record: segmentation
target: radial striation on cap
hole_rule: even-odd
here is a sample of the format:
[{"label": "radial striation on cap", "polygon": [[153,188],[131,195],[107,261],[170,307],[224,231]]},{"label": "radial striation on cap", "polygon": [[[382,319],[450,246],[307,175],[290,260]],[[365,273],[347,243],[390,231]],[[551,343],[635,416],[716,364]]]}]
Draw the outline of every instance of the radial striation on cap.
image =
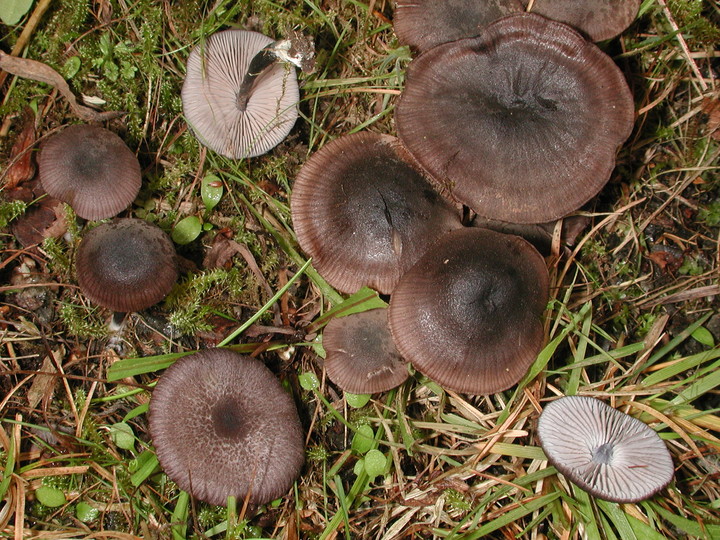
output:
[{"label": "radial striation on cap", "polygon": [[519,14],[504,18],[488,26],[480,36],[440,45],[419,56],[408,68],[407,81],[396,110],[396,120],[399,138],[425,170],[450,189],[454,197],[485,217],[519,223],[538,223],[557,219],[577,209],[597,194],[610,178],[619,146],[631,134],[634,118],[634,106],[631,94],[622,73],[607,55],[568,26],[534,14]]},{"label": "radial striation on cap", "polygon": [[[587,36],[593,41],[602,41],[615,37],[627,29],[637,16],[641,2],[641,0],[534,0],[531,12],[539,14],[551,19],[565,23],[575,28]],[[527,6],[529,0],[523,0]]]},{"label": "radial striation on cap", "polygon": [[50,137],[42,146],[38,162],[40,182],[49,195],[69,204],[79,217],[90,220],[98,220],[115,216],[130,205],[137,195],[141,186],[141,170],[137,157],[115,133],[101,127],[86,125],[73,125]]},{"label": "radial striation on cap", "polygon": [[542,317],[549,295],[549,276],[543,259],[529,243],[519,237],[477,228],[452,231],[442,237],[401,279],[391,297],[388,317],[390,328],[398,350],[417,369],[446,388],[470,394],[490,394],[509,388],[523,376],[538,354],[544,339]]},{"label": "radial striation on cap", "polygon": [[329,283],[343,292],[353,293],[365,285],[384,293],[390,293],[402,274],[416,262],[434,240],[446,232],[462,226],[456,209],[440,195],[418,169],[407,161],[409,157],[394,137],[367,132],[361,132],[336,139],[311,156],[301,169],[294,183],[291,201],[292,218],[300,246],[311,257],[316,268]]},{"label": "radial striation on cap", "polygon": [[641,501],[650,497],[668,485],[674,475],[674,466],[667,447],[654,430],[641,421],[609,406],[598,399],[582,396],[568,396],[556,400],[546,405],[538,421],[538,436],[549,461],[571,481],[598,498],[624,503]]},{"label": "radial striation on cap", "polygon": [[143,310],[157,303],[168,294],[179,275],[176,253],[171,239],[164,231],[155,225],[139,219],[123,218],[99,225],[86,234],[79,245],[76,257],[76,272],[80,289],[91,301],[117,312],[131,312]]},{"label": "radial striation on cap", "polygon": [[221,349],[201,350],[177,361],[161,376],[152,394],[149,412],[149,430],[160,464],[170,479],[198,499],[216,505],[225,505],[230,495],[242,501],[247,498],[252,505],[261,505],[285,494],[299,474],[304,460],[304,436],[294,401],[271,372],[259,360]]},{"label": "radial striation on cap", "polygon": [[520,0],[443,0],[397,0],[393,18],[393,27],[400,43],[409,46],[416,51],[423,52],[437,45],[479,35],[485,26],[505,16],[524,11],[524,7]]},{"label": "radial striation on cap", "polygon": [[408,378],[409,374],[406,362],[397,350],[388,326],[387,309],[374,309],[333,319],[324,329],[322,341],[326,354],[325,367],[328,377],[343,390],[357,394],[370,394],[387,391],[400,385]]},{"label": "radial striation on cap", "polygon": [[238,99],[245,76],[252,60],[257,53],[273,42],[271,38],[255,32],[240,30],[226,30],[211,35],[189,55],[186,75],[182,90],[183,110],[188,123],[199,140],[214,151],[234,159],[257,156],[267,152],[281,142],[290,132],[298,116],[299,93],[295,68],[285,63],[275,63],[258,76],[246,101],[239,105]]}]

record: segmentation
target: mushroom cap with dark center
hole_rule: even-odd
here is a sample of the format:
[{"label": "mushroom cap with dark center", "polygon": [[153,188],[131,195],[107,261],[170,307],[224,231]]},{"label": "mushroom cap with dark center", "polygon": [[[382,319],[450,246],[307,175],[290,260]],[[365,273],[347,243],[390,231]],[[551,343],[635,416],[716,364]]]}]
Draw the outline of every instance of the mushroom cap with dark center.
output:
[{"label": "mushroom cap with dark center", "polygon": [[78,216],[90,220],[98,220],[115,216],[127,207],[136,197],[141,186],[141,170],[137,157],[115,133],[101,127],[86,125],[73,125],[50,137],[42,146],[39,158],[39,175],[42,186],[48,194],[70,205]]},{"label": "mushroom cap with dark center", "polygon": [[[534,0],[532,12],[563,23],[570,25],[589,37],[593,41],[603,41],[614,37],[622,33],[633,22],[639,11],[641,0]],[[529,0],[523,0],[526,6]]]},{"label": "mushroom cap with dark center", "polygon": [[422,52],[442,43],[452,42],[462,38],[477,36],[485,26],[505,16],[525,10],[520,0],[443,0],[397,0],[393,18],[393,27],[400,43],[409,46],[418,52]]},{"label": "mushroom cap with dark center", "polygon": [[247,497],[252,505],[261,505],[285,494],[299,474],[304,460],[304,438],[295,403],[271,371],[258,360],[221,349],[201,350],[177,361],[161,376],[153,392],[149,412],[149,430],[160,464],[170,479],[198,499],[216,505],[225,505],[230,495],[242,502]]},{"label": "mushroom cap with dark center", "polygon": [[391,297],[388,317],[391,331],[399,352],[416,368],[446,388],[470,394],[490,394],[509,388],[521,378],[535,359],[542,345],[544,336],[541,318],[549,296],[549,279],[544,260],[528,242],[519,237],[484,229],[472,228],[450,232],[437,241],[419,261],[402,277]]},{"label": "mushroom cap with dark center", "polygon": [[568,396],[556,400],[546,405],[538,421],[538,434],[542,447],[550,462],[571,481],[598,498],[616,502],[635,502],[648,498],[662,489],[672,480],[674,473],[673,462],[667,447],[654,430],[641,421],[609,406],[598,399],[582,396]]},{"label": "mushroom cap with dark center", "polygon": [[84,236],[78,248],[76,258],[76,270],[78,282],[82,291],[91,301],[117,312],[131,312],[143,310],[157,303],[167,295],[176,281],[179,273],[176,253],[171,239],[164,231],[155,225],[139,219],[125,218],[98,225]]},{"label": "mushroom cap with dark center", "polygon": [[345,391],[358,394],[371,394],[386,391],[396,387],[403,383],[409,375],[406,362],[397,350],[388,326],[387,309],[374,309],[333,319],[324,329],[322,342],[326,353],[325,368],[330,379]]},{"label": "mushroom cap with dark center", "polygon": [[634,115],[633,100],[623,75],[607,55],[568,26],[530,13],[508,16],[488,26],[480,36],[437,46],[415,59],[408,69],[406,86],[396,110],[396,121],[400,140],[427,171],[450,189],[457,199],[485,217],[519,223],[537,223],[557,219],[577,209],[595,195],[606,183],[614,167],[616,150],[632,131]]},{"label": "mushroom cap with dark center", "polygon": [[353,293],[363,286],[370,286],[385,294],[391,292],[401,275],[417,261],[431,243],[445,232],[461,226],[459,215],[451,204],[444,200],[420,172],[406,160],[407,155],[394,137],[367,132],[361,132],[336,139],[311,156],[301,169],[294,184],[291,200],[292,217],[299,244],[313,259],[313,264],[329,283],[343,292]]},{"label": "mushroom cap with dark center", "polygon": [[245,107],[238,107],[238,95],[245,75],[254,56],[274,40],[259,33],[241,30],[225,30],[211,35],[201,44],[194,48],[188,58],[186,75],[182,90],[183,110],[188,123],[200,141],[213,150],[225,156],[235,159],[258,156],[267,152],[281,142],[290,132],[298,116],[299,91],[294,67],[281,63],[276,63],[260,74],[254,84]]}]

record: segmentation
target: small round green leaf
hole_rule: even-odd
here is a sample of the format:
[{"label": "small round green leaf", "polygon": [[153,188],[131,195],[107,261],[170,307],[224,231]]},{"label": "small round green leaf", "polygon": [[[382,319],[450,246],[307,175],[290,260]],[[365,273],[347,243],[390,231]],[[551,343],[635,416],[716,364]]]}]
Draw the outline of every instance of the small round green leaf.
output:
[{"label": "small round green leaf", "polygon": [[75,508],[75,512],[76,518],[80,521],[84,523],[89,523],[97,519],[99,515],[100,511],[89,504],[81,501],[77,504]]},{"label": "small round green leaf", "polygon": [[201,196],[206,209],[209,212],[217,205],[222,197],[224,190],[222,182],[216,175],[210,174],[204,177],[201,183]]},{"label": "small round green leaf", "polygon": [[692,332],[691,336],[697,341],[701,344],[711,348],[715,346],[714,338],[711,332],[704,327],[700,326],[696,330]]},{"label": "small round green leaf", "polygon": [[81,65],[81,60],[79,56],[72,56],[63,64],[63,75],[65,79],[70,79],[76,75],[80,69]]},{"label": "small round green leaf", "polygon": [[371,395],[367,394],[354,394],[345,392],[345,399],[348,405],[354,408],[361,408],[367,404],[371,397]]},{"label": "small round green leaf", "polygon": [[62,490],[48,486],[40,486],[35,492],[36,497],[39,502],[45,506],[53,508],[61,506],[67,502],[66,498]]},{"label": "small round green leaf", "polygon": [[195,216],[188,216],[176,224],[171,235],[174,242],[180,245],[188,244],[196,239],[200,234],[202,230],[202,225],[200,219]]},{"label": "small round green leaf", "polygon": [[131,426],[124,422],[118,422],[109,427],[112,441],[120,448],[133,451],[134,449],[135,438],[133,430]]},{"label": "small round green leaf", "polygon": [[365,472],[367,473],[371,480],[384,473],[387,462],[386,456],[380,451],[376,449],[369,450],[363,459],[365,460],[364,464]]},{"label": "small round green leaf", "polygon": [[318,389],[320,385],[319,381],[314,373],[310,372],[306,372],[299,376],[299,381],[302,388],[309,391]]},{"label": "small round green leaf", "polygon": [[374,432],[371,426],[367,425],[360,425],[353,437],[351,445],[351,449],[358,454],[362,455],[368,452],[374,446]]},{"label": "small round green leaf", "polygon": [[33,0],[2,0],[0,3],[0,19],[5,24],[9,26],[16,25],[21,19],[31,8]]}]

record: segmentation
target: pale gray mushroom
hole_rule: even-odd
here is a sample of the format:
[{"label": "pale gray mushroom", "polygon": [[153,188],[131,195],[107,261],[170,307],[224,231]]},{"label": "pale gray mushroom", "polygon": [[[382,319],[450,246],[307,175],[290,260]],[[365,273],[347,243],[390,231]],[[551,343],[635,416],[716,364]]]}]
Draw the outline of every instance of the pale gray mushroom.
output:
[{"label": "pale gray mushroom", "polygon": [[580,487],[596,497],[615,502],[636,502],[649,498],[669,484],[674,474],[673,462],[666,445],[652,429],[640,420],[614,409],[598,399],[582,396],[567,396],[556,400],[546,405],[538,422],[538,437],[549,461],[565,476]]},{"label": "pale gray mushroom", "polygon": [[290,132],[298,116],[299,91],[294,65],[300,65],[304,59],[293,54],[291,42],[287,40],[277,41],[256,32],[231,29],[212,34],[192,51],[188,59],[186,76],[182,90],[183,110],[188,123],[199,140],[214,151],[234,159],[257,156],[267,152],[281,142]]}]

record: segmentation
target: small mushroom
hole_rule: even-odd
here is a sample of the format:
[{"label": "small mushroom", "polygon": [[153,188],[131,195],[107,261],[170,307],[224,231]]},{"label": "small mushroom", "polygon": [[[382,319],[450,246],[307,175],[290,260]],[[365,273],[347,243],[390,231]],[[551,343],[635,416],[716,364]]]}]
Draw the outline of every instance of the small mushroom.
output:
[{"label": "small mushroom", "polygon": [[98,220],[115,216],[127,207],[136,197],[141,186],[141,170],[137,157],[115,133],[101,127],[88,125],[73,125],[50,137],[42,146],[38,162],[40,182],[49,195],[69,204],[79,217],[90,220]]},{"label": "small mushroom", "polygon": [[[534,0],[530,11],[539,14],[551,19],[565,23],[577,29],[586,35],[593,41],[602,41],[615,37],[624,31],[634,20],[637,15],[642,0]],[[527,5],[530,0],[522,0]]]},{"label": "small mushroom", "polygon": [[325,366],[328,377],[343,390],[357,394],[370,394],[387,391],[402,384],[408,377],[407,363],[398,352],[388,326],[387,309],[374,309],[333,319],[324,329],[322,343],[326,353]]},{"label": "small mushroom", "polygon": [[437,45],[479,35],[485,26],[505,16],[524,11],[524,7],[520,0],[398,0],[394,11],[393,26],[399,42],[419,52],[423,52]]},{"label": "small mushroom", "polygon": [[647,499],[668,485],[674,474],[673,462],[667,447],[654,430],[638,419],[623,413],[594,398],[582,396],[567,396],[556,400],[546,405],[538,421],[538,437],[550,463],[571,481],[596,497],[614,502],[629,503]]},{"label": "small mushroom", "polygon": [[294,65],[301,66],[310,53],[306,51],[297,53],[289,40],[276,41],[259,33],[241,30],[225,30],[209,36],[204,43],[194,48],[188,58],[186,75],[182,90],[183,109],[188,123],[199,140],[214,151],[234,159],[257,156],[268,152],[288,135],[298,116],[299,91]]},{"label": "small mushroom", "polygon": [[316,268],[330,284],[344,292],[352,293],[364,286],[372,287],[383,293],[390,293],[402,274],[416,262],[434,240],[446,232],[461,226],[459,215],[453,206],[441,197],[421,172],[408,161],[409,157],[395,137],[367,132],[361,132],[336,139],[311,156],[301,169],[295,181],[291,199],[292,218],[299,244],[312,258]]},{"label": "small mushroom", "polygon": [[140,219],[122,218],[97,226],[84,236],[78,248],[76,258],[76,272],[80,289],[91,301],[120,313],[140,311],[154,305],[165,297],[177,280],[179,272],[174,245],[168,235],[157,226]]},{"label": "small mushroom", "polygon": [[416,58],[408,68],[406,85],[395,112],[399,138],[421,165],[457,199],[484,217],[519,223],[537,223],[555,220],[574,211],[593,197],[607,182],[614,167],[617,148],[631,133],[634,117],[633,99],[622,73],[607,55],[568,26],[533,14],[510,15],[489,25],[480,36],[437,46]]},{"label": "small mushroom", "polygon": [[225,505],[229,496],[248,501],[257,507],[285,494],[299,474],[304,460],[304,436],[294,401],[271,372],[259,360],[222,349],[201,350],[177,361],[161,376],[153,392],[149,408],[149,430],[160,464],[170,479],[198,499],[216,505]]},{"label": "small mushroom", "polygon": [[427,252],[400,280],[391,297],[388,317],[391,331],[399,352],[417,369],[446,388],[470,394],[488,394],[505,390],[519,381],[536,358],[544,339],[542,317],[549,295],[549,277],[543,258],[528,242],[519,237],[500,233],[486,229],[470,228],[450,232],[439,239]]}]

